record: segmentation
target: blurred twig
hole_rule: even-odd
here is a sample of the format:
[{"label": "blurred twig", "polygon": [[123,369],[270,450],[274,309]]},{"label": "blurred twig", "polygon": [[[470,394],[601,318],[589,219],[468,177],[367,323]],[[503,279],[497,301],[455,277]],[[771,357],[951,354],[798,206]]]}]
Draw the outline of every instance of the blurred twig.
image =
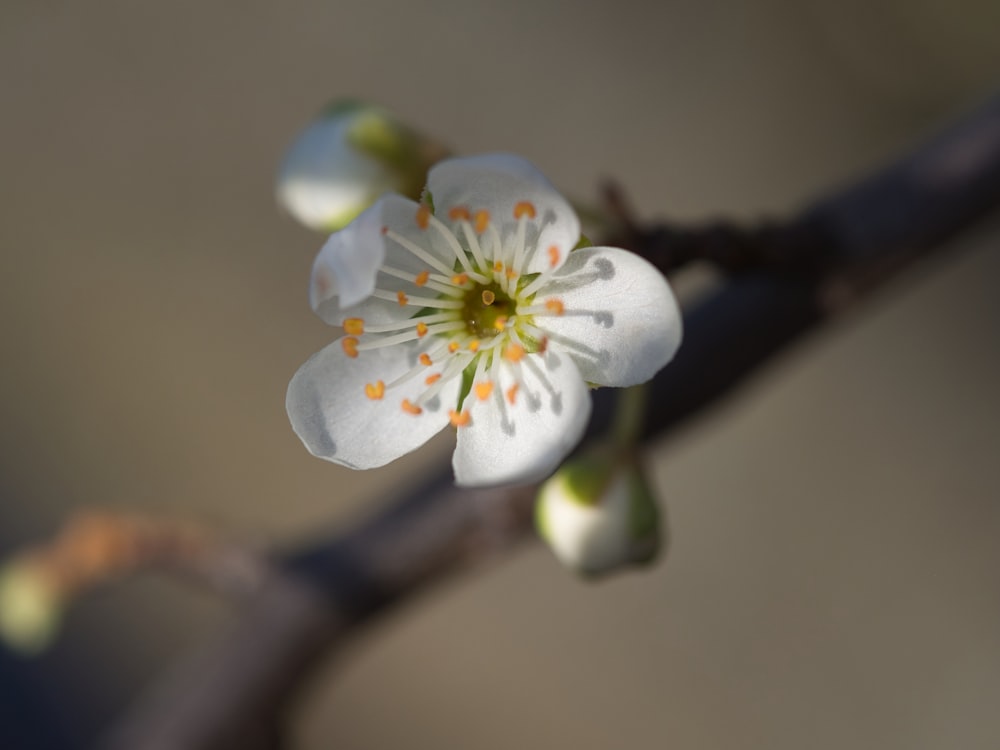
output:
[{"label": "blurred twig", "polygon": [[[790,220],[749,229],[725,223],[693,227],[638,224],[622,209],[626,234],[618,240],[668,272],[695,261],[709,261],[731,274],[712,296],[685,313],[685,341],[676,360],[653,380],[645,436],[659,436],[714,403],[774,355],[905,268],[1000,204],[1000,97],[938,137],[888,167],[815,202]],[[493,557],[527,536],[534,488],[467,491],[450,486],[450,472],[388,504],[368,521],[341,534],[312,541],[279,557],[282,574],[270,580],[243,612],[235,627],[177,666],[113,726],[104,746],[115,750],[250,750],[274,746],[275,727],[281,725],[289,700],[328,654],[366,623],[421,590]],[[609,394],[597,392],[590,436],[602,433],[610,422]]]}]

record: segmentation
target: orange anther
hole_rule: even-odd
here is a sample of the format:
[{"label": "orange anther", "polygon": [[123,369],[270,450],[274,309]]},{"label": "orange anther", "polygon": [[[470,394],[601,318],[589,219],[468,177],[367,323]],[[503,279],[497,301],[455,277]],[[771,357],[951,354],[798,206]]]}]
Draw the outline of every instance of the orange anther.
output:
[{"label": "orange anther", "polygon": [[555,268],[559,264],[560,258],[560,252],[557,246],[553,245],[548,248],[548,251],[550,268]]},{"label": "orange anther", "polygon": [[465,206],[455,206],[450,209],[448,213],[449,218],[453,221],[463,220],[468,221],[472,218],[469,211]]},{"label": "orange anther", "polygon": [[427,353],[421,353],[419,356],[420,363],[426,366],[431,366],[433,363],[430,357]]},{"label": "orange anther", "polygon": [[364,331],[364,321],[360,318],[348,318],[344,320],[343,325],[345,332],[353,336],[361,335]]},{"label": "orange anther", "polygon": [[372,400],[379,400],[383,398],[385,390],[385,385],[383,381],[379,380],[374,383],[367,383],[365,386],[365,393],[368,398]]},{"label": "orange anther", "polygon": [[428,331],[428,327],[426,323],[422,322],[418,322],[416,326],[416,332],[418,337],[422,337],[426,335]]},{"label": "orange anther", "polygon": [[418,207],[416,215],[416,223],[420,229],[426,229],[428,226],[431,213],[429,206],[422,204]]},{"label": "orange anther", "polygon": [[519,390],[519,384],[515,383],[506,391],[506,397],[508,401],[512,406],[515,405],[516,399],[517,394]]},{"label": "orange anther", "polygon": [[468,351],[473,352],[477,352],[480,347],[480,342],[478,339],[474,339],[470,341],[467,347]]},{"label": "orange anther", "polygon": [[451,277],[451,283],[458,285],[463,285],[467,283],[469,279],[468,275],[464,273],[459,273],[461,274],[456,274]]},{"label": "orange anther", "polygon": [[494,326],[496,330],[502,331],[506,326],[509,319],[505,316],[498,316],[494,322]]},{"label": "orange anther", "polygon": [[418,274],[413,282],[419,287],[424,286],[427,282],[429,278],[430,273],[427,269]]},{"label": "orange anther", "polygon": [[357,344],[358,346],[358,339],[349,335],[341,340],[342,348],[345,353],[348,357],[354,358],[358,358]]},{"label": "orange anther", "polygon": [[468,426],[471,419],[469,410],[464,410],[460,413],[454,410],[449,410],[449,416],[451,424],[456,427]]},{"label": "orange anther", "polygon": [[457,352],[460,346],[457,342],[453,341],[448,344],[448,350],[451,354]]},{"label": "orange anther", "polygon": [[495,273],[499,273],[503,271],[505,265],[501,261],[497,260],[494,264],[493,268]]},{"label": "orange anther", "polygon": [[400,306],[405,306],[408,302],[408,298],[406,294],[401,290],[397,292],[397,301]]},{"label": "orange anther", "polygon": [[536,216],[536,211],[534,206],[531,202],[525,201],[521,201],[514,205],[513,215],[515,219],[526,217],[533,220]]},{"label": "orange anther", "polygon": [[485,401],[493,393],[494,385],[492,381],[484,381],[475,384],[474,388],[476,395],[479,399]]},{"label": "orange anther", "polygon": [[518,276],[518,272],[512,268],[508,268],[505,273],[505,274],[508,279],[512,279]]},{"label": "orange anther", "polygon": [[432,385],[436,382],[441,379],[442,375],[441,373],[435,373],[428,376],[425,380],[426,385]]},{"label": "orange anther", "polygon": [[522,345],[511,343],[503,350],[503,357],[512,362],[518,362],[525,356],[526,352]]},{"label": "orange anther", "polygon": [[401,406],[403,411],[409,414],[414,415],[420,415],[423,411],[421,407],[417,406],[407,399],[403,399]]},{"label": "orange anther", "polygon": [[488,211],[484,210],[480,210],[475,213],[475,220],[474,227],[476,232],[480,234],[486,230],[490,221],[490,216]]},{"label": "orange anther", "polygon": [[556,315],[561,315],[564,313],[565,307],[562,301],[555,298],[547,300],[544,304],[548,311]]}]

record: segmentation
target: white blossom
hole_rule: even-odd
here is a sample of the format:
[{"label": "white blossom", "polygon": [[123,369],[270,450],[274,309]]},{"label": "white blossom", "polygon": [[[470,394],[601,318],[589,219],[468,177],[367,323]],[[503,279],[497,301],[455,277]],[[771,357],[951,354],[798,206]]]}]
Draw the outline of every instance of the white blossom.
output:
[{"label": "white blossom", "polygon": [[668,362],[681,342],[681,320],[674,296],[662,275],[646,261],[627,251],[606,247],[577,248],[581,226],[571,206],[530,163],[514,155],[496,154],[442,161],[428,174],[427,203],[418,204],[396,195],[385,196],[322,246],[313,268],[310,296],[312,306],[327,323],[342,326],[344,335],[304,364],[290,382],[286,404],[293,427],[313,455],[353,468],[379,467],[413,450],[449,424],[458,429],[453,465],[459,485],[486,485],[535,481],[551,473],[581,438],[590,414],[589,385],[627,386],[646,381]]}]

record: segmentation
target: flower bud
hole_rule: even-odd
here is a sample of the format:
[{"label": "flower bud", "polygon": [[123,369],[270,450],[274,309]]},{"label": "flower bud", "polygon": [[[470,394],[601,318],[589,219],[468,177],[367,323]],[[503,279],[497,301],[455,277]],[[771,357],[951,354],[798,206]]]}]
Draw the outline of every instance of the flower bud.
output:
[{"label": "flower bud", "polygon": [[0,637],[12,648],[25,653],[36,653],[46,647],[57,633],[62,613],[61,597],[49,577],[41,567],[26,561],[13,561],[0,568]]},{"label": "flower bud", "polygon": [[536,527],[562,564],[583,576],[596,577],[630,565],[648,564],[655,559],[660,543],[659,513],[654,496],[639,467],[634,462],[585,457],[565,463],[541,488],[536,505]]},{"label": "flower bud", "polygon": [[430,167],[448,154],[444,148],[406,126],[385,109],[356,101],[338,101],[331,105],[297,139],[286,154],[277,179],[277,197],[280,204],[299,222],[312,229],[329,233],[341,229],[386,192],[395,192],[414,199],[419,198]]}]

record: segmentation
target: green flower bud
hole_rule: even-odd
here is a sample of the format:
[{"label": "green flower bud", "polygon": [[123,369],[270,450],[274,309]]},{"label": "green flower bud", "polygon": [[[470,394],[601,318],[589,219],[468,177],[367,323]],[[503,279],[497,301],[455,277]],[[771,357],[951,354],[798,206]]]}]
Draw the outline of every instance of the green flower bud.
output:
[{"label": "green flower bud", "polygon": [[24,653],[32,654],[43,650],[53,639],[58,629],[62,613],[61,598],[50,580],[37,566],[22,562],[12,562],[0,569],[0,637],[12,648]]},{"label": "green flower bud", "polygon": [[285,156],[277,180],[277,197],[280,204],[299,222],[312,229],[329,233],[341,229],[385,193],[394,192],[417,200],[420,196],[429,168],[448,154],[444,148],[406,126],[385,109],[356,101],[341,101],[333,104],[297,138]]},{"label": "green flower bud", "polygon": [[596,457],[585,457],[565,463],[540,489],[536,506],[536,525],[538,532],[565,566],[584,576],[597,577],[631,565],[647,564],[655,560],[660,544],[659,514],[655,498],[640,468],[630,460],[613,460]]}]

